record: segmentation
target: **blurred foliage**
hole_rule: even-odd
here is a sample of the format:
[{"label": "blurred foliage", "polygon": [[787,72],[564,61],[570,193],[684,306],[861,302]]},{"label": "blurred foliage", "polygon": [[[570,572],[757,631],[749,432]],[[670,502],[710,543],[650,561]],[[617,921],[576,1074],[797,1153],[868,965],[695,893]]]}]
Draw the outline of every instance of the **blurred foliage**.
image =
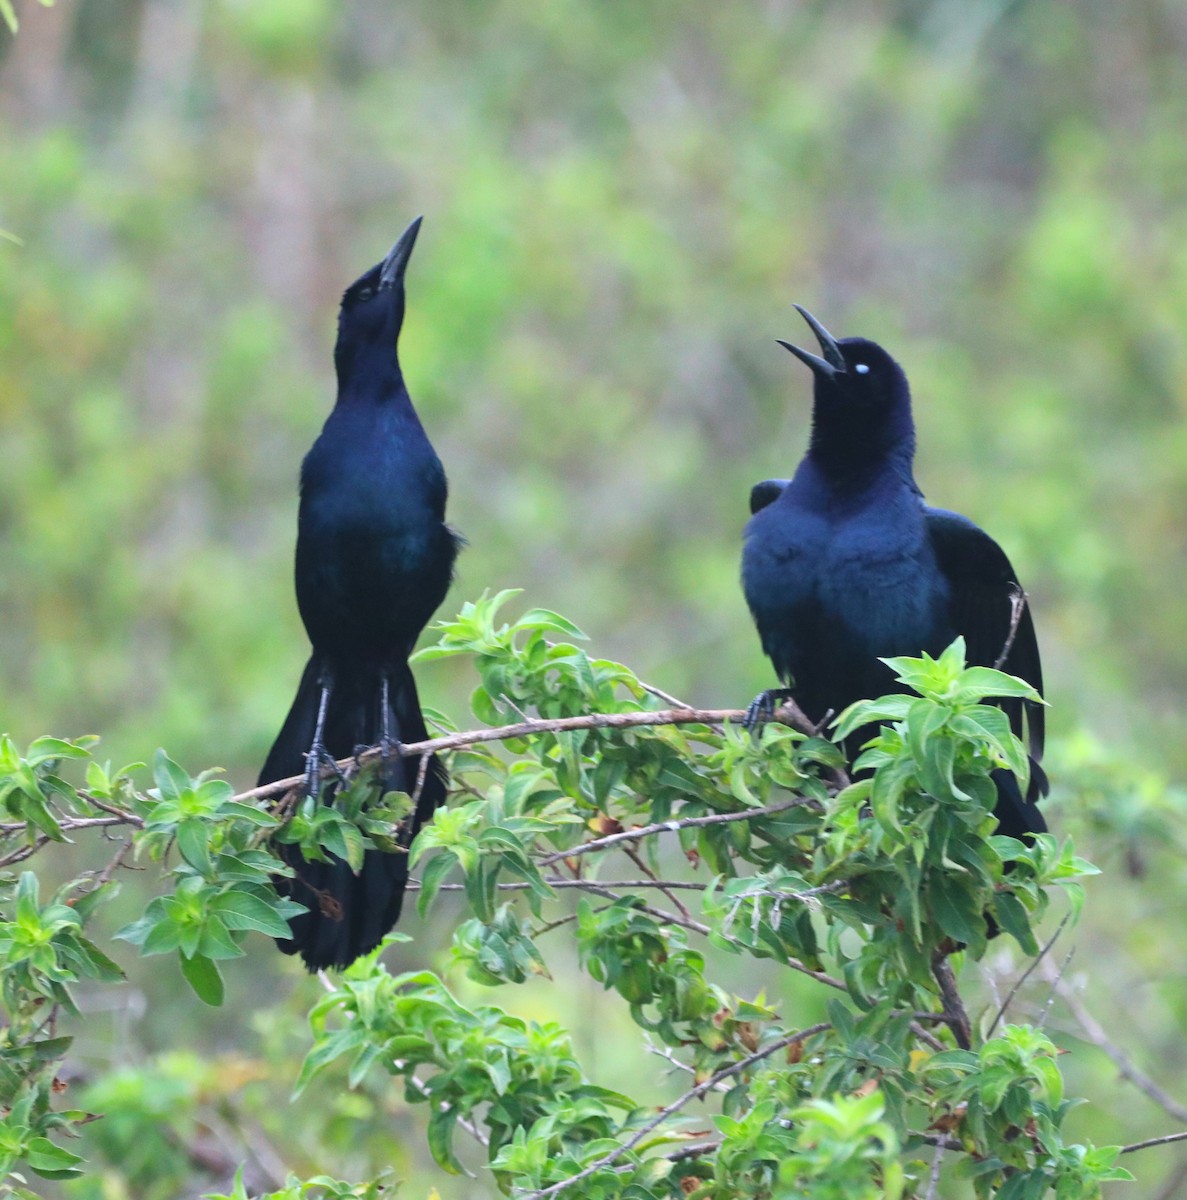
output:
[{"label": "blurred foliage", "polygon": [[[920,480],[931,501],[969,513],[1003,542],[1033,596],[1053,707],[1051,822],[1106,868],[1067,973],[1109,1027],[1121,1022],[1137,1058],[1171,1079],[1187,1077],[1187,988],[1177,954],[1184,886],[1187,652],[1183,610],[1187,376],[1187,96],[1180,84],[1187,18],[1174,0],[1053,4],[1035,0],[823,0],[624,5],[296,0],[76,0],[49,8],[14,0],[20,35],[0,29],[0,227],[23,242],[0,241],[0,720],[23,747],[42,732],[99,733],[117,763],[163,743],[180,762],[227,766],[236,782],[252,779],[290,699],[305,653],[291,588],[296,468],[333,398],[330,351],[337,294],[418,211],[428,218],[410,273],[404,360],[413,395],[452,479],[451,518],[471,541],[459,565],[465,594],[518,583],[589,630],[605,653],[689,701],[736,704],[771,681],[736,585],[748,485],[789,471],[805,444],[810,381],[772,342],[796,327],[791,301],[807,303],[835,332],[873,335],[905,364],[916,394]],[[282,1032],[301,1023],[294,972],[263,951],[231,980],[220,1020],[185,1007],[188,1034],[211,1061],[249,1043],[265,1065],[292,1056]],[[132,983],[115,1009],[96,995],[81,1044],[83,1077],[130,1056],[150,1062],[171,1044],[186,985],[128,960]],[[388,1100],[326,1091],[281,1114],[262,1104],[258,1120],[288,1137],[321,1116],[344,1147],[368,1143]],[[638,1063],[572,963],[567,964],[578,1041],[626,1086]],[[1166,1130],[1160,1110],[1119,1089],[1114,1106],[1070,1118],[1103,1143]],[[460,712],[473,680],[450,661],[422,672],[431,703]],[[445,953],[440,919],[407,917],[417,944],[390,952],[403,970]],[[1075,1092],[1100,1096],[1115,1068],[1086,1044],[1067,1063]],[[1180,1160],[1173,1147],[1145,1159],[1151,1193]],[[555,1017],[554,1002],[525,984],[534,1016]],[[121,899],[112,904],[112,928],[144,911]]]}]

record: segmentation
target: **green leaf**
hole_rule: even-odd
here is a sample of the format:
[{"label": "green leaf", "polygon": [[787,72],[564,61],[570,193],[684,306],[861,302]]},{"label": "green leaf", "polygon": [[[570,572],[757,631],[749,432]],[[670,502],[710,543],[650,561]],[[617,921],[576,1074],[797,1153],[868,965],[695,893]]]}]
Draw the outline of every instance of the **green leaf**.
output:
[{"label": "green leaf", "polygon": [[30,765],[36,766],[46,761],[62,758],[79,759],[89,758],[89,751],[66,740],[43,735],[32,742],[25,757]]},{"label": "green leaf", "polygon": [[77,933],[73,938],[70,952],[71,956],[80,960],[78,973],[107,982],[113,982],[125,979],[125,974],[119,966],[88,939]]},{"label": "green leaf", "polygon": [[183,793],[192,790],[192,781],[179,765],[169,758],[163,749],[158,749],[154,758],[153,769],[153,777],[162,799],[177,802]]},{"label": "green leaf", "polygon": [[50,1179],[65,1179],[78,1176],[82,1173],[77,1166],[85,1160],[80,1157],[54,1144],[44,1137],[39,1136],[31,1138],[26,1147],[24,1157],[31,1169],[40,1176]]},{"label": "green leaf", "polygon": [[16,896],[15,917],[19,923],[32,926],[40,925],[39,882],[37,875],[28,870],[20,874]]},{"label": "green leaf", "polygon": [[427,1137],[429,1147],[434,1159],[442,1169],[452,1174],[463,1174],[463,1168],[453,1152],[452,1145],[453,1134],[457,1121],[457,1111],[451,1104],[443,1107],[435,1106],[428,1124]]},{"label": "green leaf", "polygon": [[327,818],[318,831],[318,841],[320,846],[345,861],[355,873],[361,871],[366,851],[366,845],[363,836],[355,825],[335,814],[330,810],[326,810]]},{"label": "green leaf", "polygon": [[221,1007],[225,994],[224,984],[216,963],[212,960],[202,955],[187,957],[183,954],[179,954],[182,973],[197,996],[206,1004],[213,1007]]},{"label": "green leaf", "polygon": [[231,890],[216,896],[208,905],[210,912],[219,914],[227,928],[235,930],[253,930],[274,937],[287,938],[291,934],[287,921],[276,912],[271,905],[258,896],[241,890]]},{"label": "green leaf", "polygon": [[209,841],[211,827],[204,818],[192,818],[183,821],[177,826],[176,835],[177,846],[182,858],[205,878],[209,878],[214,872],[209,852]]},{"label": "green leaf", "polygon": [[1015,697],[1028,699],[1040,703],[1045,703],[1034,687],[1022,680],[992,668],[974,666],[966,669],[962,674],[959,681],[958,690],[961,696],[969,698],[996,697]]},{"label": "green leaf", "polygon": [[961,878],[937,874],[931,878],[930,897],[933,912],[940,927],[945,934],[967,945],[975,952],[983,949],[985,942],[985,931],[984,922]]},{"label": "green leaf", "polygon": [[1004,889],[996,893],[994,899],[994,911],[997,922],[1002,929],[1015,938],[1023,952],[1031,956],[1039,954],[1039,948],[1030,925],[1030,920],[1026,908],[1012,891]]},{"label": "green leaf", "polygon": [[421,873],[420,890],[417,900],[417,911],[422,918],[427,912],[446,877],[457,862],[456,856],[447,851],[442,851],[427,860]]},{"label": "green leaf", "polygon": [[542,608],[533,608],[521,616],[515,623],[516,629],[527,629],[531,628],[550,629],[581,640],[589,640],[580,628],[564,617],[550,610]]}]

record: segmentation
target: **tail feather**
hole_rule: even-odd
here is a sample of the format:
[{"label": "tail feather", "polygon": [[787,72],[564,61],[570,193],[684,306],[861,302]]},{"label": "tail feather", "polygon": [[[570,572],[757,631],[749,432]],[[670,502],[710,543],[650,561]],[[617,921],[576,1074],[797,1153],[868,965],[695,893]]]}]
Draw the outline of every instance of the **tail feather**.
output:
[{"label": "tail feather", "polygon": [[997,802],[995,806],[995,815],[998,820],[997,832],[1029,843],[1035,834],[1047,832],[1048,827],[1036,801],[1029,798],[1034,791],[1033,772],[1041,773],[1041,767],[1032,763],[1032,785],[1025,798],[1022,793],[1016,775],[1002,768],[991,773],[997,789]]},{"label": "tail feather", "polygon": [[[343,966],[375,948],[399,918],[408,874],[408,854],[367,850],[361,870],[356,875],[345,861],[333,856],[329,862],[307,862],[297,846],[279,844],[277,853],[295,871],[295,879],[277,878],[277,890],[310,909],[290,920],[291,938],[276,940],[285,953],[299,953],[310,970]],[[383,728],[378,677],[370,672],[366,678],[340,674],[334,680],[323,737],[327,752],[337,759],[348,757],[360,746],[379,743]],[[294,702],[260,775],[260,784],[302,773],[314,733],[320,696],[319,669],[313,659],[307,664]],[[428,738],[412,672],[405,666],[393,674],[389,694],[390,734],[399,742],[416,742]],[[426,772],[416,809],[397,834],[399,843],[405,851],[422,825],[445,799],[448,777],[438,758],[432,760]],[[383,768],[385,789],[415,793],[422,758],[415,755],[393,759]]]}]

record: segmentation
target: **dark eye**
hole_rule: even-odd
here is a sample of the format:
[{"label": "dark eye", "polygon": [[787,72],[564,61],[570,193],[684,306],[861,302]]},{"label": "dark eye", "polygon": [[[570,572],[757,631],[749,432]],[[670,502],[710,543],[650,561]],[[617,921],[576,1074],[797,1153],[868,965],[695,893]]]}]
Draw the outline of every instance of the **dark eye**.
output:
[{"label": "dark eye", "polygon": [[864,375],[869,373],[870,369],[868,365],[863,363],[859,363],[855,365],[854,369],[857,374]]}]

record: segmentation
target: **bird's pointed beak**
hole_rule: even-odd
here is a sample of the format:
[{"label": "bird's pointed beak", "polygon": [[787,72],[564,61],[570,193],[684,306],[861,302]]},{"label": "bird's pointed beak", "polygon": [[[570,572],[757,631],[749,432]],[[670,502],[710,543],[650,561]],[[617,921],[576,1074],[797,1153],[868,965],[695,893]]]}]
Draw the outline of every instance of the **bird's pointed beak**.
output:
[{"label": "bird's pointed beak", "polygon": [[817,338],[823,357],[811,353],[782,339],[778,339],[779,343],[803,362],[820,378],[831,379],[836,375],[844,373],[847,369],[845,360],[835,339],[811,313],[796,303],[795,308],[805,320]]},{"label": "bird's pointed beak", "polygon": [[379,287],[384,288],[389,287],[402,280],[416,240],[423,217],[418,216],[410,224],[394,245],[382,264]]}]

